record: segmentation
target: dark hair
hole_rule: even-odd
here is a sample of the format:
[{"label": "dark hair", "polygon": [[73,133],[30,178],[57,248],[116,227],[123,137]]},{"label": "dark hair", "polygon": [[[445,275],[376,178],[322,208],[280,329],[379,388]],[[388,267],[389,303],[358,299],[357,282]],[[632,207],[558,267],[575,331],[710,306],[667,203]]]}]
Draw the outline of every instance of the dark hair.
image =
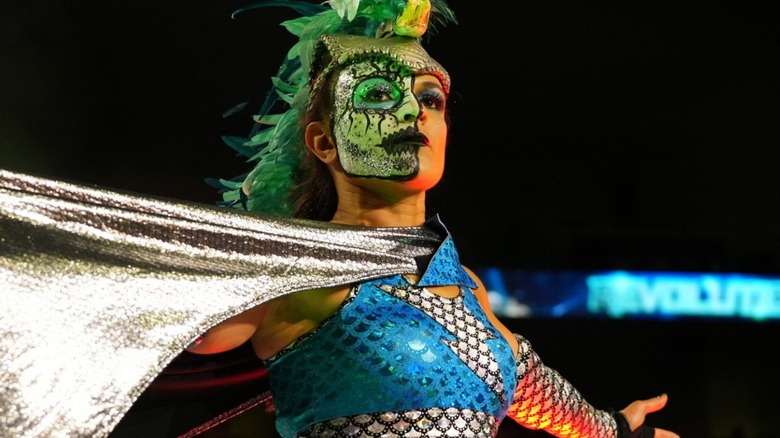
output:
[{"label": "dark hair", "polygon": [[291,191],[293,210],[293,217],[326,221],[332,219],[337,207],[338,198],[332,177],[325,164],[308,150],[302,160],[294,179],[294,185]]},{"label": "dark hair", "polygon": [[[338,201],[338,197],[332,175],[326,165],[316,156],[304,146],[305,151],[298,170],[294,176],[294,183],[289,197],[293,210],[293,217],[329,221],[335,213]],[[338,68],[333,71],[320,89],[310,97],[311,101],[304,117],[302,131],[310,123],[314,121],[329,121],[333,107],[333,97],[331,79],[337,75]],[[314,83],[321,67],[329,63],[327,51],[319,53],[317,57],[321,62],[313,66],[313,73],[309,83]]]}]

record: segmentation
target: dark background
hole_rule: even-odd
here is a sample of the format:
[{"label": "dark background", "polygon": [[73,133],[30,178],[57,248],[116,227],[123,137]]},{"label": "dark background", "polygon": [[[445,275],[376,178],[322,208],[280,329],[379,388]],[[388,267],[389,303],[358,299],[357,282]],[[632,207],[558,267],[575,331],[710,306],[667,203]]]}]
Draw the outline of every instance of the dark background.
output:
[{"label": "dark background", "polygon": [[[453,75],[452,124],[448,164],[443,183],[429,194],[429,212],[440,212],[456,238],[465,264],[475,268],[492,265],[524,269],[622,269],[780,274],[780,177],[779,89],[777,59],[778,22],[770,11],[754,5],[725,5],[708,2],[560,4],[545,2],[452,2],[461,24],[441,29],[426,47]],[[251,128],[250,114],[258,107],[283,56],[295,39],[276,23],[298,15],[283,9],[268,9],[230,18],[231,11],[249,2],[213,0],[112,2],[91,0],[11,1],[0,6],[0,168],[159,196],[213,203],[219,195],[202,181],[207,177],[233,177],[249,169],[220,139],[221,135],[246,135]],[[564,373],[598,407],[620,407],[637,398],[670,392],[670,406],[651,421],[692,437],[772,437],[779,386],[774,356],[780,331],[776,322],[746,323],[705,320],[666,322],[547,320],[509,320],[506,324],[530,338],[546,363]],[[247,111],[225,119],[223,111],[248,100]]]}]

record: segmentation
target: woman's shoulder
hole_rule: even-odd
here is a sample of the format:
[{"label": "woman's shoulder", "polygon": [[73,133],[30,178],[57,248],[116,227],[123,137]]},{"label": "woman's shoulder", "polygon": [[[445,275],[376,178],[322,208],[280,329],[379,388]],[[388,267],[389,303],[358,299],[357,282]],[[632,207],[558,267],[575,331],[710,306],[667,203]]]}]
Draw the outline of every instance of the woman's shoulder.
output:
[{"label": "woman's shoulder", "polygon": [[259,323],[252,337],[252,341],[257,355],[263,359],[271,357],[304,335],[312,331],[323,321],[337,311],[349,294],[351,287],[347,284],[333,287],[305,290],[280,297],[267,303],[268,308],[265,317]]}]

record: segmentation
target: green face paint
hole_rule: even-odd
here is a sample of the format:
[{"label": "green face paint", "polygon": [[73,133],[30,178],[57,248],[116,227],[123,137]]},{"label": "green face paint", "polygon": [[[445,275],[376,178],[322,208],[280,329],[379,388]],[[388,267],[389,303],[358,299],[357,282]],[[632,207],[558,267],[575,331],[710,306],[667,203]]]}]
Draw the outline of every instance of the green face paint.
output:
[{"label": "green face paint", "polygon": [[412,179],[419,171],[418,149],[426,144],[427,138],[417,130],[417,121],[421,111],[420,105],[413,92],[413,74],[410,69],[400,64],[384,60],[370,59],[346,66],[339,74],[335,90],[335,110],[332,126],[341,165],[349,176],[402,180]]}]

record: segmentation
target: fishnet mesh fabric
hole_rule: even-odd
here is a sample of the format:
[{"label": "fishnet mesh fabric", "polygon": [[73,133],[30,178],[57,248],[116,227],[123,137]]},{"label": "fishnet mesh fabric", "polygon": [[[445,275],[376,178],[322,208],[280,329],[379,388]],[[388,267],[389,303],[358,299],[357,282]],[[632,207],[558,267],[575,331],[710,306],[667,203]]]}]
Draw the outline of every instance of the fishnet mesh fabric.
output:
[{"label": "fishnet mesh fabric", "polygon": [[419,410],[365,414],[349,416],[318,423],[299,433],[296,438],[341,438],[372,437],[393,438],[430,437],[487,438],[495,437],[498,429],[497,419],[488,414],[467,409],[447,408],[430,408]]},{"label": "fishnet mesh fabric", "polygon": [[518,384],[507,416],[519,424],[529,429],[541,429],[557,437],[576,438],[617,438],[617,427],[614,420],[608,412],[599,410],[590,405],[574,387],[556,371],[544,365],[537,354],[533,350],[529,341],[519,335],[515,334],[519,344],[518,353],[516,359]]}]

